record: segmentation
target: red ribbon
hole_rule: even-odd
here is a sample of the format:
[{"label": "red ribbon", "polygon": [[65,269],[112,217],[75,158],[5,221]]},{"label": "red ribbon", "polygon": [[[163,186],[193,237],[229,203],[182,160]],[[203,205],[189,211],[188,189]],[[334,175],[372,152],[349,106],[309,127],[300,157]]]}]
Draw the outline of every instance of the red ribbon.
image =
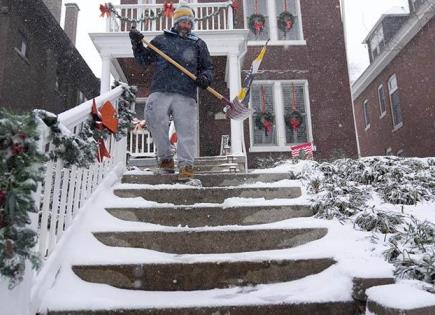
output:
[{"label": "red ribbon", "polygon": [[111,156],[109,152],[106,147],[105,142],[103,138],[99,138],[101,139],[98,139],[98,147],[97,158],[98,162],[102,162],[104,158],[105,157],[110,158]]},{"label": "red ribbon", "polygon": [[107,16],[107,17],[111,16],[111,12],[109,7],[107,3],[106,2],[103,6],[101,3],[99,10],[100,9],[101,14],[100,17],[102,17]]},{"label": "red ribbon", "polygon": [[271,121],[264,119],[262,123],[263,123],[263,126],[265,130],[265,134],[267,137],[269,133],[272,133],[273,129],[273,123]]},{"label": "red ribbon", "polygon": [[174,8],[173,5],[171,1],[166,1],[163,6],[164,8],[164,15],[167,17],[172,17],[174,12]]}]

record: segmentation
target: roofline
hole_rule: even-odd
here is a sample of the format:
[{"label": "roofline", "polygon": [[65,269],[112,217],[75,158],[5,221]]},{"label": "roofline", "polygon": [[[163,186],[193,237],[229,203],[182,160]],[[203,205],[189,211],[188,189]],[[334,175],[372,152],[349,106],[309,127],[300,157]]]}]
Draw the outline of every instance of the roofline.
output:
[{"label": "roofline", "polygon": [[363,44],[367,43],[368,39],[370,38],[380,25],[385,18],[388,17],[397,17],[408,16],[411,14],[409,13],[403,13],[399,14],[382,14],[381,16],[365,38],[362,43]]},{"label": "roofline", "polygon": [[375,60],[352,85],[352,99],[356,100],[362,93],[381,73],[402,50],[435,15],[435,0],[428,0],[426,4],[420,8],[418,12],[411,14],[409,19],[401,28],[387,45],[385,50]]}]

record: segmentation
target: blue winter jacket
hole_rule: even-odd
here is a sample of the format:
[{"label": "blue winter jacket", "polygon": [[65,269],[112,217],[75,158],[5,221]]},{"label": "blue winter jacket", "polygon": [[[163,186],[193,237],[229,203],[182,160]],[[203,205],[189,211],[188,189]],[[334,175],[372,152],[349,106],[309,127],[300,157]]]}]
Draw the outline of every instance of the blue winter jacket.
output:
[{"label": "blue winter jacket", "polygon": [[[195,35],[191,33],[185,38],[181,37],[174,29],[169,30],[165,30],[163,34],[156,37],[150,42],[195,75],[205,75],[211,84],[213,77],[213,64],[206,43]],[[191,78],[184,74],[174,66],[165,60],[150,49],[146,48],[142,45],[138,45],[136,49],[133,49],[135,58],[141,65],[147,66],[154,62],[156,66],[151,85],[150,93],[157,92],[168,92],[177,93],[197,99],[197,86]]]}]

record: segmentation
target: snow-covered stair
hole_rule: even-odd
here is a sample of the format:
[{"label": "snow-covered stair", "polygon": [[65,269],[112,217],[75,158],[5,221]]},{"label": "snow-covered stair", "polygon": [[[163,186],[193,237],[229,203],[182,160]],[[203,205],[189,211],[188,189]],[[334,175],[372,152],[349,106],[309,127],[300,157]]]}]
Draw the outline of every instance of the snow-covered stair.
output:
[{"label": "snow-covered stair", "polygon": [[103,196],[100,204],[93,209],[76,241],[87,245],[82,249],[71,246],[70,256],[55,284],[44,302],[44,307],[50,315],[87,314],[178,314],[240,315],[267,314],[323,314],[346,315],[355,314],[357,306],[352,297],[353,278],[341,272],[333,253],[323,240],[330,238],[346,242],[338,232],[328,233],[328,224],[309,221],[312,213],[298,182],[289,180],[287,174],[239,174],[199,175],[205,187],[199,188],[174,183],[174,176],[157,176],[137,173],[125,175],[121,183],[114,188],[111,196]]}]

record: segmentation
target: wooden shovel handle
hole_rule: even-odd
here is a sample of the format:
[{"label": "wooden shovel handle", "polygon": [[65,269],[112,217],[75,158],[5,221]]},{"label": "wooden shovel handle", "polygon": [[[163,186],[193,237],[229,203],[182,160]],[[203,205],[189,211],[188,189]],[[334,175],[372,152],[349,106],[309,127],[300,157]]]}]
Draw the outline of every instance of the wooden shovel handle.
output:
[{"label": "wooden shovel handle", "polygon": [[[141,40],[148,46],[146,47],[148,47],[154,51],[163,58],[181,71],[195,81],[197,79],[196,75],[195,75],[188,70],[170,57],[158,48],[153,45],[144,39]],[[220,100],[226,99],[221,94],[209,86],[207,89],[209,92]]]}]

